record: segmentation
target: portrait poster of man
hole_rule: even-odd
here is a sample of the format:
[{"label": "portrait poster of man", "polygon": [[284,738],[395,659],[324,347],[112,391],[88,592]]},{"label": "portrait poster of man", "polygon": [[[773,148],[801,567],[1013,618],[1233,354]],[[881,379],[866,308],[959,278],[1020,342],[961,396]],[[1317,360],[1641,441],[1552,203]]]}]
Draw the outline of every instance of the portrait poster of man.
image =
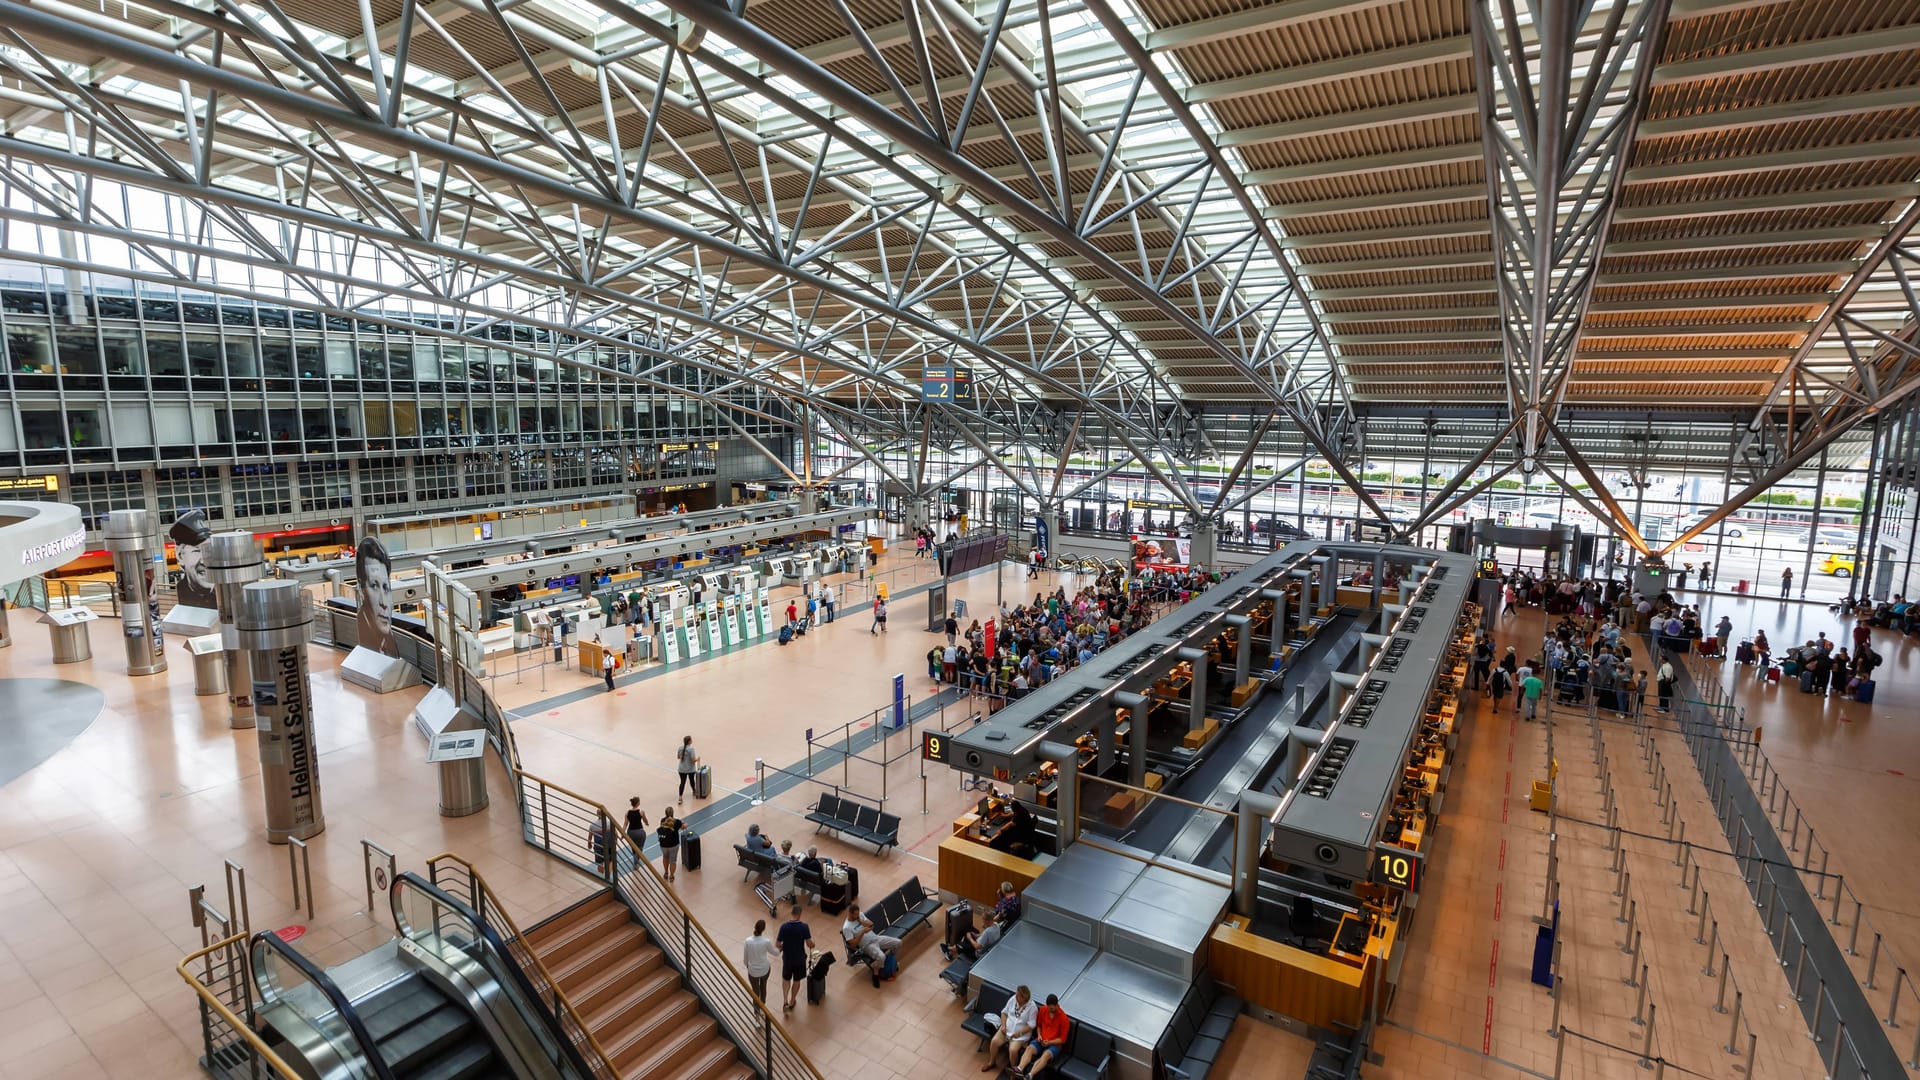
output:
[{"label": "portrait poster of man", "polygon": [[392,633],[393,605],[391,557],[378,537],[362,537],[355,547],[356,590],[359,645],[389,656],[398,656]]},{"label": "portrait poster of man", "polygon": [[168,537],[174,545],[179,574],[176,584],[178,604],[214,610],[217,604],[213,586],[206,573],[204,546],[212,534],[205,512],[198,508],[191,508],[181,513],[169,530]]}]

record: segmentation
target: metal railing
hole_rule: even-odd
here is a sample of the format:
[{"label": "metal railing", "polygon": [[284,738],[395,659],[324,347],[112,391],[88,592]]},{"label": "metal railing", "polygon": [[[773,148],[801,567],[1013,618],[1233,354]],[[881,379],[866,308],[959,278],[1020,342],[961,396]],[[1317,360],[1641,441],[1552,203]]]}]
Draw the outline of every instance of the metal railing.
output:
[{"label": "metal railing", "polygon": [[625,832],[611,812],[597,801],[516,769],[516,785],[521,787],[523,834],[528,843],[613,887],[690,989],[717,1020],[757,1074],[765,1080],[824,1080],[820,1073],[778,1019],[768,1009]]},{"label": "metal railing", "polygon": [[256,1031],[255,994],[252,986],[247,933],[240,932],[214,942],[182,959],[175,970],[196,995],[201,1020],[203,1067],[215,1076],[256,1080],[303,1080],[300,1075],[265,1042]]},{"label": "metal railing", "polygon": [[451,894],[464,900],[502,942],[512,959],[516,962],[540,1001],[547,1006],[563,1037],[571,1042],[596,1078],[618,1080],[620,1074],[579,1013],[552,976],[479,872],[463,858],[451,853],[443,853],[427,859],[429,881]]}]

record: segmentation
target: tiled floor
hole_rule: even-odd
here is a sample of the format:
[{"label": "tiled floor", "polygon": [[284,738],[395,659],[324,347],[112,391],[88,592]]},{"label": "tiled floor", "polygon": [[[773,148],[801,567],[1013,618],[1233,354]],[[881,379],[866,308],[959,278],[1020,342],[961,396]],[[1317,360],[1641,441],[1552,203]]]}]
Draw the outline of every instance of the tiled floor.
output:
[{"label": "tiled floor", "polygon": [[[201,882],[224,908],[223,859],[247,868],[252,927],[308,926],[302,946],[327,962],[354,954],[385,932],[363,897],[362,837],[394,850],[405,869],[444,849],[470,856],[527,921],[582,893],[588,884],[521,842],[510,793],[490,762],[493,808],[465,820],[438,817],[432,771],[405,720],[415,691],[380,700],[339,684],[332,650],[312,651],[327,832],[312,843],[318,909],[311,919],[291,904],[284,850],[263,843],[252,734],[228,729],[221,699],[195,697],[187,658],[176,648],[167,674],[128,680],[110,622],[96,626],[93,661],[54,667],[44,632],[16,616],[16,646],[0,652],[0,676],[69,677],[101,687],[107,709],[70,747],[0,790],[0,1079],[64,1076],[188,1077],[197,1074],[195,1009],[172,967],[200,938],[188,919],[187,888]],[[672,747],[692,733],[722,788],[753,790],[756,763],[805,769],[807,727],[822,735],[885,704],[895,671],[924,696],[924,598],[898,600],[888,636],[870,636],[861,609],[785,648],[768,643],[600,692],[597,679],[556,668],[500,674],[495,691],[514,712],[526,767],[614,806],[638,793],[652,812],[672,799]],[[1542,755],[1542,729],[1481,715],[1471,727],[1412,942],[1403,989],[1378,1044],[1386,1077],[1551,1075],[1550,998],[1526,981],[1545,850],[1545,821],[1524,811],[1526,789]],[[1907,722],[1920,702],[1910,680],[1920,661],[1889,637],[1879,646],[1890,662],[1871,710],[1753,686],[1745,690],[1777,765],[1894,949],[1920,963],[1920,922],[1910,870],[1920,839],[1920,738]],[[937,981],[932,934],[921,934],[905,948],[903,978],[880,991],[837,971],[827,1004],[797,1014],[804,1048],[829,1078],[977,1077],[955,1000]],[[1591,840],[1563,827],[1560,856],[1585,876],[1562,893],[1575,952],[1564,1021],[1579,1032],[1631,1013],[1606,852],[1571,853]],[[921,780],[911,734],[890,738],[891,768],[855,761],[840,781],[865,794],[885,788],[907,820],[900,850],[882,856],[825,838],[817,842],[882,888],[934,869],[930,853],[964,799],[949,776]],[[1696,1015],[1713,991],[1694,958],[1653,975],[1663,1019],[1658,1044],[1669,1060],[1712,1076],[1731,1076],[1735,1058],[1702,1047],[1725,1036]],[[726,852],[743,820],[717,830],[703,871],[683,875],[680,890],[721,942],[745,936],[756,911]],[[1225,1075],[1256,1078],[1301,1076],[1306,1041],[1254,1022],[1240,1024]],[[1660,874],[1661,852],[1630,847],[1635,893],[1666,914],[1644,919],[1643,933],[1684,934],[1685,896]],[[1838,631],[1822,609],[1719,598],[1740,626]],[[750,812],[775,838],[814,841],[797,814],[818,789],[803,783]],[[1760,1075],[1809,1075],[1789,1017],[1761,1029]],[[1606,733],[1624,815],[1644,813],[1644,781],[1631,804],[1623,778],[1640,768],[1630,733]],[[1572,1047],[1565,1075],[1641,1075],[1625,1058]],[[1762,964],[1764,943],[1728,940],[1736,976],[1757,985],[1784,981]],[[1560,730],[1558,747],[1571,790],[1582,766],[1593,799],[1591,744]],[[954,588],[979,613],[993,602],[994,580],[981,574]],[[884,564],[902,591],[925,573],[897,556]],[[1506,632],[1512,641],[1538,640],[1538,625],[1517,621]],[[1029,593],[1021,571],[1003,581],[1009,599]],[[1712,826],[1696,792],[1682,813]],[[1909,826],[1865,831],[1848,823],[1877,820]]]}]

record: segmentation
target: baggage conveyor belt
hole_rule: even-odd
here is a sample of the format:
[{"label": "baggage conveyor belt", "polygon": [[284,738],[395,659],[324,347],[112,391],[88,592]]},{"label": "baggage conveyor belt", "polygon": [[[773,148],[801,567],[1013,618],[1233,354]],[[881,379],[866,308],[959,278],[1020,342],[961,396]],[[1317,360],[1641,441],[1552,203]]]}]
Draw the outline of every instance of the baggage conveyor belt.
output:
[{"label": "baggage conveyor belt", "polygon": [[1286,684],[1257,695],[1239,718],[1229,725],[1207,750],[1203,762],[1165,794],[1223,811],[1225,815],[1157,798],[1136,818],[1134,830],[1123,839],[1127,844],[1183,862],[1230,873],[1232,818],[1241,790],[1265,787],[1283,758],[1289,730],[1299,722],[1302,703],[1310,710],[1331,689],[1331,676],[1359,646],[1362,633],[1375,614],[1340,612],[1331,617],[1289,663]]}]

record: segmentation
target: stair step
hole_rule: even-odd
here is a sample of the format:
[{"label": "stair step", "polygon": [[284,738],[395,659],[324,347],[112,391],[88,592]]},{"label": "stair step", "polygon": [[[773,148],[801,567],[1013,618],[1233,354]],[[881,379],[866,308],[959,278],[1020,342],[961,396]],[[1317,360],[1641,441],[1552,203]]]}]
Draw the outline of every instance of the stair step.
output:
[{"label": "stair step", "polygon": [[594,1028],[594,1035],[610,1058],[618,1060],[635,1048],[643,1049],[655,1045],[660,1035],[675,1030],[679,1025],[705,1016],[697,998],[688,991],[676,989],[654,1001],[651,1007],[622,1014],[616,1023],[604,1028]]},{"label": "stair step", "polygon": [[651,948],[644,930],[638,924],[627,923],[593,941],[586,947],[558,962],[541,961],[551,976],[572,999],[576,987],[590,983],[596,973],[608,964],[617,963],[621,956]]},{"label": "stair step", "polygon": [[634,1017],[656,1008],[670,995],[680,990],[681,983],[678,974],[663,964],[632,968],[632,976],[614,981],[605,991],[594,994],[590,999],[592,1006],[575,1004],[582,1012],[583,1022],[598,1040],[602,1033],[621,1028]]},{"label": "stair step", "polygon": [[525,930],[525,938],[537,950],[557,936],[563,937],[583,919],[588,919],[609,907],[624,907],[609,889],[602,891],[554,914]]},{"label": "stair step", "polygon": [[614,1055],[614,1064],[622,1076],[634,1080],[664,1076],[689,1061],[698,1050],[716,1036],[718,1028],[713,1018],[703,1012],[694,1015],[656,1037],[634,1043],[624,1051]]},{"label": "stair step", "polygon": [[616,901],[603,905],[597,905],[585,912],[562,930],[545,935],[537,940],[529,936],[528,943],[544,965],[552,970],[565,966],[570,959],[593,947],[597,941],[625,925],[638,926],[625,906]]},{"label": "stair step", "polygon": [[661,1080],[732,1080],[738,1076],[751,1077],[753,1072],[741,1062],[735,1047],[728,1040],[715,1036],[686,1056],[687,1060],[673,1072],[655,1074]]}]

